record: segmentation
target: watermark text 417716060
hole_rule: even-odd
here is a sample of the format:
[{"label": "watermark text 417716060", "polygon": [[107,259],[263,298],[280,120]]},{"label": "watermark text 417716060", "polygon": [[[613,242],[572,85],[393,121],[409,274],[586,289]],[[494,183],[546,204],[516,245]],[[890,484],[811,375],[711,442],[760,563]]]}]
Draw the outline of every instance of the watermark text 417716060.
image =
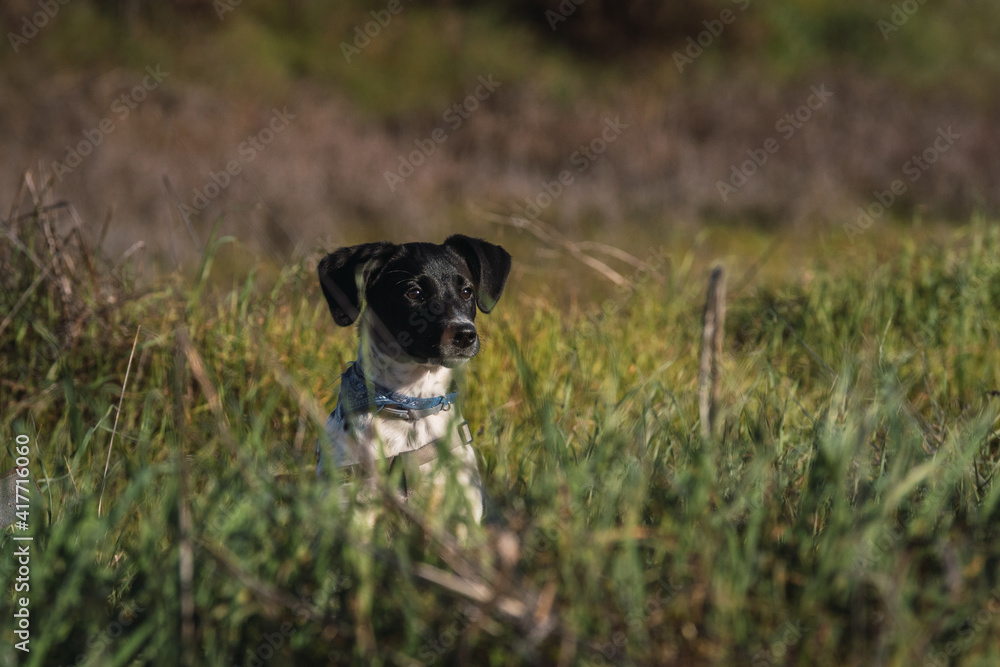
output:
[{"label": "watermark text 417716060", "polygon": [[15,649],[30,653],[31,625],[31,613],[30,609],[32,537],[29,533],[30,527],[30,436],[18,434],[15,441],[15,467],[0,476],[0,502],[4,527],[13,525],[15,530],[13,538],[16,544],[13,555],[14,607],[13,620],[16,639]]}]

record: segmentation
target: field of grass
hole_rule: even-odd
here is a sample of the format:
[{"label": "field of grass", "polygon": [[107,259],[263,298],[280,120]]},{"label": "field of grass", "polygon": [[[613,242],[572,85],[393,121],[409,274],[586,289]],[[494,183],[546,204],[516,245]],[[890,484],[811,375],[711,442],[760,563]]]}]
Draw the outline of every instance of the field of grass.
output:
[{"label": "field of grass", "polygon": [[[334,326],[316,286],[314,256],[286,269],[264,268],[222,288],[212,263],[233,248],[224,238],[210,246],[197,272],[136,286],[128,263],[109,267],[72,235],[62,238],[46,229],[54,213],[4,222],[0,303],[1,470],[14,466],[18,438],[29,441],[33,499],[28,532],[7,528],[0,538],[0,660],[5,665],[282,665],[301,664],[416,665],[995,665],[1000,658],[1000,442],[995,431],[1000,389],[1000,231],[982,219],[953,230],[938,245],[898,239],[883,262],[861,242],[834,259],[806,244],[789,271],[761,271],[754,256],[730,263],[719,433],[703,440],[698,424],[697,375],[702,307],[709,265],[680,245],[649,254],[650,270],[624,271],[630,286],[563,306],[560,295],[528,290],[531,277],[517,271],[497,311],[481,320],[485,346],[465,377],[465,415],[474,428],[492,501],[491,520],[456,541],[453,518],[388,501],[373,531],[358,523],[314,473],[313,445],[336,395],[338,374],[356,354],[353,335]],[[17,535],[31,534],[30,591],[15,595]],[[19,595],[30,598],[30,654],[13,649]]]}]

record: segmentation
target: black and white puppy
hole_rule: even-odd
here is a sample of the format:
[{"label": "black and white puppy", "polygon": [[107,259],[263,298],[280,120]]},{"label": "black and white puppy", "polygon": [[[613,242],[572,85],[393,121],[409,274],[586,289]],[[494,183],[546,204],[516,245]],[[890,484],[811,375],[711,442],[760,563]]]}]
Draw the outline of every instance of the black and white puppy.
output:
[{"label": "black and white puppy", "polygon": [[[511,257],[502,247],[462,235],[452,235],[442,244],[377,242],[342,248],[322,259],[318,268],[321,285],[335,323],[345,328],[360,318],[360,344],[357,360],[342,374],[340,398],[326,425],[330,451],[317,445],[318,475],[328,455],[334,468],[349,468],[371,479],[377,457],[389,459],[390,468],[401,465],[405,497],[421,491],[421,486],[440,487],[445,481],[437,459],[445,455],[458,464],[457,477],[466,493],[474,520],[480,521],[483,514],[483,490],[470,430],[454,405],[453,370],[466,364],[481,348],[474,321],[478,309],[485,313],[492,311],[503,291],[511,266]],[[437,475],[421,484],[417,479],[436,470]]]}]

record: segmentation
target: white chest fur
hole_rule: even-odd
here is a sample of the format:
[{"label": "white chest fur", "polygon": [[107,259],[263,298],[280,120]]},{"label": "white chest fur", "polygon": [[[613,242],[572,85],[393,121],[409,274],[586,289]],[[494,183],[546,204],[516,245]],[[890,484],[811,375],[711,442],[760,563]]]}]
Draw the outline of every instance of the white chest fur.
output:
[{"label": "white chest fur", "polygon": [[[376,458],[390,458],[445,438],[451,441],[452,453],[459,465],[454,473],[458,482],[465,491],[473,521],[481,521],[484,509],[484,495],[475,451],[460,433],[458,427],[464,421],[456,407],[414,420],[378,416],[368,411],[345,416],[340,408],[328,417],[326,428],[331,449],[333,467],[338,468],[364,463],[372,470]],[[451,386],[452,371],[446,367],[410,365],[403,369],[375,361],[369,355],[364,365],[371,380],[381,385],[393,387],[397,393],[421,398],[445,395]],[[430,496],[440,498],[449,477],[445,470],[437,468],[438,461],[433,460],[420,466],[420,473],[432,475],[425,481]],[[317,473],[322,474],[322,456]]]},{"label": "white chest fur", "polygon": [[[333,448],[334,467],[344,467],[381,457],[388,458],[416,449],[440,439],[453,436],[462,420],[459,410],[452,408],[415,420],[385,417],[370,413],[359,413],[345,416],[339,409],[327,419],[326,430]],[[391,388],[395,393],[418,398],[428,398],[447,394],[452,382],[452,369],[438,365],[420,364],[403,364],[362,343],[357,364],[361,362],[366,377],[378,385]]]}]

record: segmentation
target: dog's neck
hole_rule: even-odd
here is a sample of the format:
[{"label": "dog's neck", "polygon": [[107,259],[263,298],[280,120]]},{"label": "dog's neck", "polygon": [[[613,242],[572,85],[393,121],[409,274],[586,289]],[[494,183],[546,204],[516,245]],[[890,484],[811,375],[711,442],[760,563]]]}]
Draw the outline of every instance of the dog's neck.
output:
[{"label": "dog's neck", "polygon": [[452,369],[440,365],[415,363],[394,358],[379,349],[370,336],[362,335],[358,355],[364,377],[399,394],[421,398],[426,398],[445,395],[450,391],[453,375]]}]

